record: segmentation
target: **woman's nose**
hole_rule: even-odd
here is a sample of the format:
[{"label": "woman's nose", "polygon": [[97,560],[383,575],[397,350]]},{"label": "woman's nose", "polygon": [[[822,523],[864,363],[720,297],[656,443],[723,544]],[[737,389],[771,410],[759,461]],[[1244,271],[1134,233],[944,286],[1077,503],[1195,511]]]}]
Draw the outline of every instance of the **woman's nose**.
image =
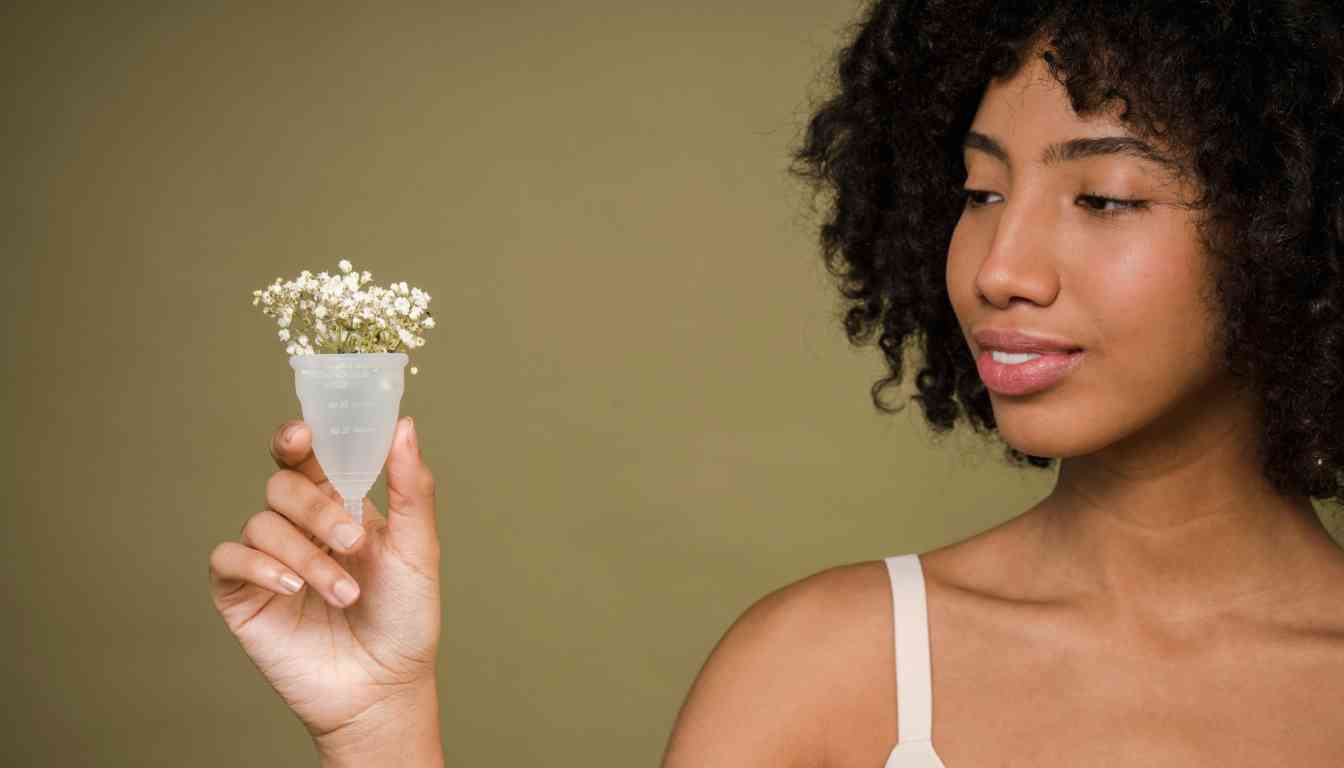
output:
[{"label": "woman's nose", "polygon": [[979,292],[993,306],[1006,309],[1014,299],[1024,299],[1039,305],[1047,305],[1053,302],[1059,289],[1058,258],[1061,245],[1057,236],[1057,223],[1054,216],[1042,200],[1019,194],[1016,198],[999,204],[987,249],[977,274],[975,283]]}]

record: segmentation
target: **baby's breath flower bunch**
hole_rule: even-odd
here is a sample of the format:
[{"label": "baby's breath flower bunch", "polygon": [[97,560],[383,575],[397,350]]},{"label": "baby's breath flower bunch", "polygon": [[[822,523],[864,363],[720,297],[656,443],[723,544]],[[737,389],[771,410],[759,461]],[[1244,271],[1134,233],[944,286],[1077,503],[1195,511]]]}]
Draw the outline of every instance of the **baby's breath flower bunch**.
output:
[{"label": "baby's breath flower bunch", "polygon": [[[408,288],[406,282],[394,283],[387,288],[366,285],[373,279],[369,271],[353,272],[351,262],[343,259],[338,264],[341,276],[321,272],[315,277],[306,269],[296,279],[285,283],[279,277],[266,289],[253,291],[253,306],[260,304],[265,315],[277,319],[279,341],[287,343],[286,352],[291,355],[341,353],[376,353],[405,352],[424,345],[423,330],[433,328],[436,323],[427,308],[431,296],[417,288]],[[412,365],[410,372],[415,376],[419,370]]]}]

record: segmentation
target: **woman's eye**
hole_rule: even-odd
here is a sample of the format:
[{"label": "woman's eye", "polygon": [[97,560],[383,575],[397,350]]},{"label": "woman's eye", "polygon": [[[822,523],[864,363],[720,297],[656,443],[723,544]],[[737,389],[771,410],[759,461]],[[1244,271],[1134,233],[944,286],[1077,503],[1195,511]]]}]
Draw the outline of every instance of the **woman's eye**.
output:
[{"label": "woman's eye", "polygon": [[987,204],[982,198],[982,196],[995,194],[994,193],[981,190],[969,189],[962,189],[962,195],[965,200],[965,206],[969,208],[977,208]]},{"label": "woman's eye", "polygon": [[[1148,204],[1146,200],[1110,198],[1094,195],[1081,195],[1078,199],[1092,213],[1103,216],[1116,216],[1147,208]],[[990,201],[985,198],[996,193],[968,188],[960,190],[965,201],[965,207],[973,209],[988,205]]]},{"label": "woman's eye", "polygon": [[[1131,199],[1120,199],[1091,195],[1083,195],[1077,198],[1081,201],[1086,201],[1086,205],[1093,213],[1105,216],[1123,215],[1128,212],[1147,208],[1147,202],[1143,200]],[[1108,207],[1108,204],[1115,204],[1116,207]]]}]

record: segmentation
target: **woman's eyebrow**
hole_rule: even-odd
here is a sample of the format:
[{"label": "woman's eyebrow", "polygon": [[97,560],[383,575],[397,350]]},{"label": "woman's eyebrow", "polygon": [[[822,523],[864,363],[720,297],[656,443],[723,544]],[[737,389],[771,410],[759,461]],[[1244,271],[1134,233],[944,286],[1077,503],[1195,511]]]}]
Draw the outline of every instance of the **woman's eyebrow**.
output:
[{"label": "woman's eyebrow", "polygon": [[[1040,161],[1042,165],[1048,166],[1083,158],[1118,154],[1127,155],[1150,162],[1170,171],[1179,171],[1181,167],[1177,162],[1148,143],[1133,137],[1116,136],[1112,137],[1078,138],[1048,145],[1043,152]],[[1003,162],[1011,168],[1011,161],[1002,144],[992,137],[969,129],[963,141],[963,148],[981,150]]]}]

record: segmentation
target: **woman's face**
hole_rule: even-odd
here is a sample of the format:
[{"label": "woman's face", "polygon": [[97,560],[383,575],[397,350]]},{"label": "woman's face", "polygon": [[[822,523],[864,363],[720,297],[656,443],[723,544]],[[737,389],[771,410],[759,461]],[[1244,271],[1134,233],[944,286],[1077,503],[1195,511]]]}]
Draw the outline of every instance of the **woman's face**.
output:
[{"label": "woman's face", "polygon": [[[1228,407],[1233,400],[1221,395],[1222,372],[1211,339],[1218,322],[1200,297],[1206,290],[1206,262],[1194,230],[1196,212],[1181,204],[1193,198],[1193,190],[1158,162],[1124,151],[1074,152],[1049,147],[1080,138],[1133,137],[1114,116],[1081,119],[1071,110],[1066,91],[1051,76],[1037,54],[1010,80],[991,84],[974,117],[964,153],[969,196],[950,243],[946,273],[949,295],[962,331],[987,383],[1000,434],[1008,444],[1027,454],[1065,458],[1128,442],[1138,452],[1159,444],[1210,417],[1209,408]],[[1008,329],[1060,339],[1083,351],[1070,359],[1072,367],[1061,379],[1027,394],[1010,393],[986,366],[989,350],[973,336],[983,329]],[[1010,381],[1028,369],[996,368]]]}]

